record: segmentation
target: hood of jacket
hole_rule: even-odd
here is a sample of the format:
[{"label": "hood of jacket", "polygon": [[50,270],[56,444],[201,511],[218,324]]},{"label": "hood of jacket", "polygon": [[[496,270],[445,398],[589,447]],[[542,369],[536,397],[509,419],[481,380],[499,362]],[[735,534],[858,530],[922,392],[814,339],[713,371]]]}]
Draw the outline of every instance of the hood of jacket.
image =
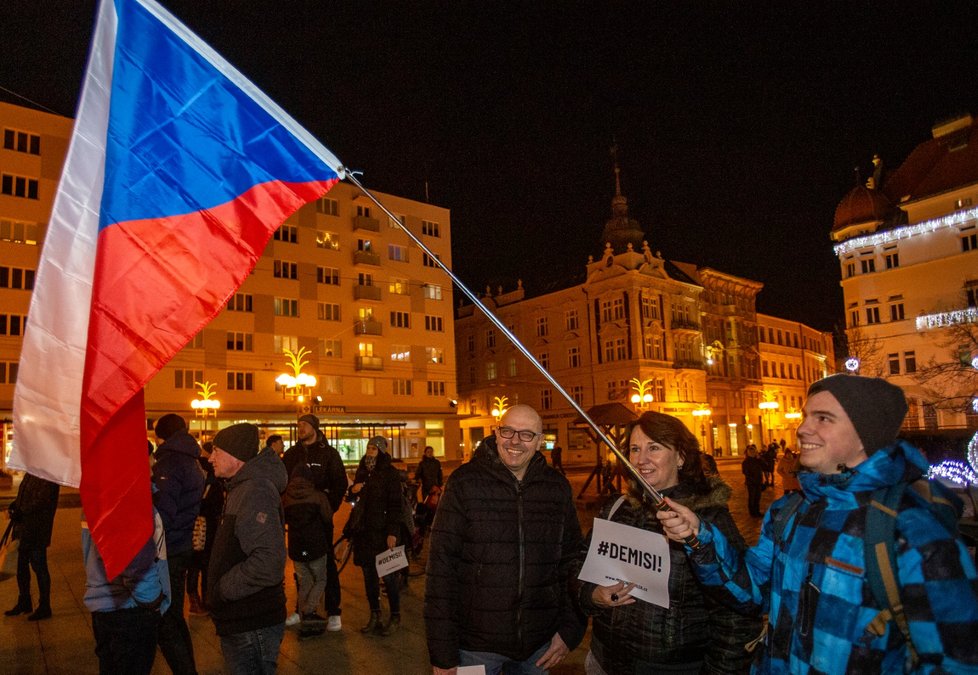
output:
[{"label": "hood of jacket", "polygon": [[229,490],[242,483],[249,480],[267,480],[273,483],[280,495],[285,491],[288,483],[288,475],[284,464],[273,450],[265,448],[258,455],[246,462],[236,474],[227,481]]},{"label": "hood of jacket", "polygon": [[799,472],[798,479],[804,493],[809,500],[827,499],[830,503],[839,502],[855,505],[855,494],[869,492],[901,482],[911,482],[927,474],[929,464],[920,451],[905,441],[899,440],[894,444],[876,451],[866,460],[855,467],[836,474],[824,474],[808,471]]},{"label": "hood of jacket", "polygon": [[315,488],[314,484],[309,479],[298,477],[293,477],[288,482],[284,495],[284,502],[286,506],[291,504],[316,501],[318,492]]},{"label": "hood of jacket", "polygon": [[156,450],[154,455],[158,456],[169,452],[186,455],[195,459],[199,457],[200,453],[200,447],[195,438],[186,431],[179,431],[161,444]]},{"label": "hood of jacket", "polygon": [[[493,434],[483,439],[475,450],[471,461],[482,465],[501,478],[515,481],[515,476],[499,457],[496,436]],[[543,454],[538,449],[528,464],[522,480],[524,483],[549,466]]]}]

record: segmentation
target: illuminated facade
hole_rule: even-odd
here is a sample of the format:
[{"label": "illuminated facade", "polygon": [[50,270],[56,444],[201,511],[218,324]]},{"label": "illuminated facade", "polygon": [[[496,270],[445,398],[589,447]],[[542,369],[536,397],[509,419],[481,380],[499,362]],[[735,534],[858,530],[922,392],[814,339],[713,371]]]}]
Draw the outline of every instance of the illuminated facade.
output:
[{"label": "illuminated facade", "polygon": [[[650,249],[640,225],[628,216],[626,200],[617,184],[611,216],[601,235],[606,245],[600,257],[588,259],[585,282],[536,297],[527,297],[522,286],[508,292],[487,290],[481,301],[502,321],[583,409],[606,403],[620,403],[637,412],[650,409],[680,417],[708,452],[721,447],[724,455],[740,455],[748,443],[760,443],[764,418],[760,405],[765,388],[783,390],[789,403],[797,394],[793,378],[762,378],[763,346],[757,341],[762,317],[756,314],[755,299],[763,284],[692,264],[667,260]],[[596,451],[582,425],[574,423],[578,415],[541,373],[471,304],[460,307],[456,328],[456,351],[459,362],[460,413],[470,416],[462,421],[463,441],[468,453],[492,429],[495,401],[504,396],[510,406],[520,401],[536,408],[544,419],[545,443],[562,445],[567,461],[591,462]],[[818,360],[804,353],[807,348],[831,349],[831,341],[823,334],[796,323],[782,322],[777,329],[798,335],[799,347],[776,347],[785,352],[776,358],[801,366]],[[824,373],[827,352],[819,351],[821,367]],[[767,415],[770,422],[786,426],[780,417]]]},{"label": "illuminated facade", "polygon": [[978,429],[978,416],[969,404],[975,392],[966,375],[971,359],[978,354],[978,126],[969,114],[934,125],[931,139],[921,143],[893,173],[883,174],[880,159],[875,157],[876,172],[865,186],[856,186],[838,206],[831,235],[840,264],[850,356],[859,358],[859,373],[884,377],[903,387],[912,401],[904,431],[952,434]]},{"label": "illuminated facade", "polygon": [[[425,444],[434,446],[437,454],[455,458],[459,447],[459,430],[454,402],[456,391],[452,287],[444,273],[389,219],[351,185],[340,183],[319,201],[304,206],[278,229],[255,268],[227,305],[145,388],[148,423],[170,411],[192,419],[192,429],[208,434],[230,423],[246,420],[262,425],[266,432],[288,434],[298,411],[312,411],[321,418],[324,430],[348,461],[360,458],[367,438],[377,432],[391,437],[395,456],[419,457]],[[71,130],[72,120],[0,103],[0,121],[6,142],[0,155],[4,192],[0,197],[0,324],[5,329],[0,338],[0,415],[9,419],[23,327],[43,236]],[[450,213],[447,209],[395,196],[377,195],[440,258],[451,265]],[[317,379],[300,401],[294,390],[275,382],[282,373],[292,374],[287,352],[302,354],[303,372]],[[190,407],[193,400],[202,400],[200,384],[208,383],[208,400],[219,400],[219,407]]]}]

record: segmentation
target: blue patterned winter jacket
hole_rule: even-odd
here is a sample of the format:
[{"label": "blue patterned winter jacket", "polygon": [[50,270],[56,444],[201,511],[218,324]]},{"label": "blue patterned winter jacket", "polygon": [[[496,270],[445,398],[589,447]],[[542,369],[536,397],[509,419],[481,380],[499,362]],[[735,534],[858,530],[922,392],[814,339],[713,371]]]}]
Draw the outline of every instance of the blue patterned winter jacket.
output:
[{"label": "blue patterned winter jacket", "polygon": [[702,583],[723,588],[726,602],[736,607],[760,607],[769,614],[768,632],[753,665],[754,673],[823,673],[978,672],[978,583],[974,564],[962,542],[946,530],[911,489],[906,492],[899,507],[896,528],[897,573],[912,640],[920,660],[912,669],[909,651],[898,628],[890,620],[882,637],[871,633],[866,629],[880,611],[866,580],[863,535],[868,504],[873,491],[900,481],[912,481],[927,472],[927,462],[917,449],[902,441],[877,451],[855,468],[831,476],[803,471],[799,476],[805,499],[775,542],[775,523],[788,498],[777,500],[765,516],[757,545],[741,553],[711,523],[702,522],[698,538],[705,545],[695,552],[687,549]]}]

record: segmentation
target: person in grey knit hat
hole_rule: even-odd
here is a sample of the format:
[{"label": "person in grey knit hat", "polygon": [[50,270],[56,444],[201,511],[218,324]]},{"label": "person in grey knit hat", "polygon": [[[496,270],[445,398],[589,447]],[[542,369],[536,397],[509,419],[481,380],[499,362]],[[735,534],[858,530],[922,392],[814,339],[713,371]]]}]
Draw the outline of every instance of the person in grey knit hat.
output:
[{"label": "person in grey knit hat", "polygon": [[284,528],[281,516],[281,494],[285,491],[288,475],[281,459],[271,450],[259,451],[259,430],[254,424],[238,423],[219,431],[213,439],[213,451],[209,459],[218,477],[227,479],[228,493],[224,512],[216,533],[208,569],[207,598],[226,664],[231,672],[274,672],[285,627],[286,601],[284,586],[286,551]]},{"label": "person in grey knit hat", "polygon": [[817,393],[825,391],[831,393],[841,406],[851,421],[867,455],[894,442],[908,410],[906,399],[903,390],[883,379],[844,374],[836,374],[814,382],[808,390],[808,398],[812,398]]}]

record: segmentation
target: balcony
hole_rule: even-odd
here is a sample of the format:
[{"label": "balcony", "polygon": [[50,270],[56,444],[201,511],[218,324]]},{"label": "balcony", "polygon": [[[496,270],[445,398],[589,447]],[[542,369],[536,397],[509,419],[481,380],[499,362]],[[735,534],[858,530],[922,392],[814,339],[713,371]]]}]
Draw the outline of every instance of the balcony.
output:
[{"label": "balcony", "polygon": [[673,364],[673,368],[678,369],[692,369],[705,370],[704,362],[692,359],[676,359]]},{"label": "balcony", "polygon": [[358,250],[353,252],[353,262],[356,264],[367,264],[377,266],[381,265],[380,256],[369,251],[362,251]]},{"label": "balcony", "polygon": [[669,327],[674,330],[693,331],[700,331],[700,325],[696,322],[689,319],[673,318]]},{"label": "balcony", "polygon": [[354,217],[353,224],[353,230],[368,230],[374,232],[380,232],[380,224],[378,219],[359,215]]},{"label": "balcony", "polygon": [[358,320],[354,322],[354,335],[371,335],[378,336],[382,335],[382,324],[378,321],[371,319],[364,320]]},{"label": "balcony", "polygon": [[355,357],[355,369],[358,371],[378,371],[383,370],[383,358],[374,356],[358,356]]},{"label": "balcony", "polygon": [[378,286],[365,286],[357,285],[353,287],[353,296],[355,300],[372,300],[381,301],[381,288]]}]

